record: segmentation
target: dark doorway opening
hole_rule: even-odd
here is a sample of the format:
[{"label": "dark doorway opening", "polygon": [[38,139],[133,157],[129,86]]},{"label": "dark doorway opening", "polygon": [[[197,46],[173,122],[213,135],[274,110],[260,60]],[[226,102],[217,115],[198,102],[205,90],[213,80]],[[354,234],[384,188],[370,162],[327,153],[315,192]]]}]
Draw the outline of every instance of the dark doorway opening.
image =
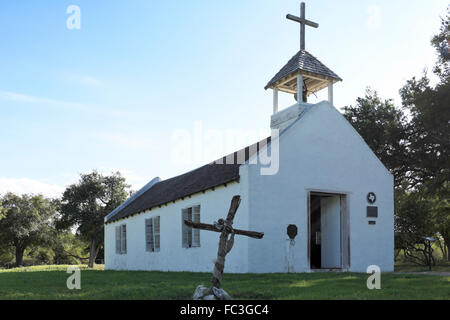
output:
[{"label": "dark doorway opening", "polygon": [[329,193],[315,192],[309,192],[309,206],[308,210],[309,216],[309,233],[308,237],[309,245],[309,253],[310,269],[316,269],[330,270],[337,269],[348,269],[350,258],[348,213],[346,209],[346,195]]},{"label": "dark doorway opening", "polygon": [[310,234],[311,254],[311,269],[321,269],[321,245],[320,241],[321,237],[321,232],[320,197],[321,196],[313,195],[311,197],[311,230]]}]

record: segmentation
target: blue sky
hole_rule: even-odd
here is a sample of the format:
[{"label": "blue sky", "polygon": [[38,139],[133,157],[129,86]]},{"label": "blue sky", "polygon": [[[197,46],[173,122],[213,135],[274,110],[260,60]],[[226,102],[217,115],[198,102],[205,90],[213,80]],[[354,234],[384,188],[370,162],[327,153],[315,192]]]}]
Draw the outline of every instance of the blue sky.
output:
[{"label": "blue sky", "polygon": [[[106,1],[41,1],[23,0],[0,2],[0,114],[2,120],[0,130],[0,191],[29,192],[57,195],[65,186],[76,181],[80,173],[96,169],[106,173],[119,169],[136,190],[155,176],[167,179],[271,134],[269,126],[272,109],[272,92],[264,90],[265,83],[299,50],[299,25],[285,19],[286,13],[299,14],[299,0],[278,0]],[[338,109],[352,103],[369,86],[399,104],[398,90],[410,77],[420,75],[425,66],[431,69],[436,55],[428,42],[439,29],[439,17],[445,13],[447,0],[345,1],[315,0],[306,2],[307,18],[321,24],[318,29],[307,28],[305,48],[345,80],[336,85],[334,104]],[[81,11],[81,29],[69,30],[66,25],[68,5],[78,5]],[[280,102],[281,107],[293,104],[292,98],[283,96]],[[311,102],[325,99],[326,91]],[[191,143],[178,139],[191,135]]]}]

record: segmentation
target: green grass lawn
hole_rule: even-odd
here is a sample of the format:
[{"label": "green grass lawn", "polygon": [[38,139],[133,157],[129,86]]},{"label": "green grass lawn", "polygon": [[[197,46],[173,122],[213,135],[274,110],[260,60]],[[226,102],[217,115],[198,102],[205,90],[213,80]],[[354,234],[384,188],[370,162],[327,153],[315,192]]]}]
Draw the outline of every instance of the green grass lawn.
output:
[{"label": "green grass lawn", "polygon": [[[209,285],[210,273],[166,272],[124,271],[104,271],[101,265],[94,269],[81,268],[81,290],[69,290],[66,286],[66,280],[71,275],[66,273],[67,266],[38,266],[34,267],[0,270],[0,299],[190,299],[197,285],[202,284]],[[366,286],[367,274],[351,273],[307,273],[303,274],[224,274],[223,287],[235,299],[450,299],[450,277],[446,276],[414,275],[406,274],[381,274],[381,290],[368,290]]]}]

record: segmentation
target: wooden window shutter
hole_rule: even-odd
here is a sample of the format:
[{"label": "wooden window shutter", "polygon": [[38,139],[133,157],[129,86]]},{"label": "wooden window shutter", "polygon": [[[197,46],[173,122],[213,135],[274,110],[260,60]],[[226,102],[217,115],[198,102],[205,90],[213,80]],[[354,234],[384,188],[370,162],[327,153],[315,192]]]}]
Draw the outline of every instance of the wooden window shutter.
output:
[{"label": "wooden window shutter", "polygon": [[183,209],[182,212],[182,246],[183,248],[187,248],[188,246],[188,226],[185,225],[184,221],[187,220],[188,220],[188,209]]},{"label": "wooden window shutter", "polygon": [[[192,246],[195,247],[200,247],[200,229],[197,229],[193,228],[192,231],[193,238],[192,241]],[[199,223],[200,221],[200,206],[196,206],[194,207],[193,208],[193,222],[195,222]]]},{"label": "wooden window shutter", "polygon": [[121,231],[120,226],[116,226],[115,228],[115,232],[116,248],[116,254],[121,254]]},{"label": "wooden window shutter", "polygon": [[160,216],[158,216],[154,218],[153,229],[154,227],[154,251],[160,252]]},{"label": "wooden window shutter", "polygon": [[126,224],[122,225],[122,229],[121,242],[121,252],[122,254],[126,254],[127,253],[126,232]]},{"label": "wooden window shutter", "polygon": [[148,219],[145,221],[146,225],[146,251],[153,251],[154,246],[153,245],[153,223],[152,219]]},{"label": "wooden window shutter", "polygon": [[[187,233],[188,247],[191,248],[192,246],[192,227],[187,227]],[[188,220],[191,221],[192,221],[192,208],[188,208]]]},{"label": "wooden window shutter", "polygon": [[149,242],[150,246],[149,251],[153,252],[154,250],[154,236],[153,227],[154,229],[153,219],[149,219]]}]

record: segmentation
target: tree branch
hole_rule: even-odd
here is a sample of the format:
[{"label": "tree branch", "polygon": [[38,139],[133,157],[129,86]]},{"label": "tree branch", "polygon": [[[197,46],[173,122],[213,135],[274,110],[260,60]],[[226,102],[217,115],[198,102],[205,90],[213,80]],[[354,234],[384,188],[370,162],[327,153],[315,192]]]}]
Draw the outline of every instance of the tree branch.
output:
[{"label": "tree branch", "polygon": [[83,258],[85,257],[80,257],[70,253],[63,249],[64,253],[68,255],[69,256],[73,257],[77,259],[84,260],[89,260],[89,257]]}]

